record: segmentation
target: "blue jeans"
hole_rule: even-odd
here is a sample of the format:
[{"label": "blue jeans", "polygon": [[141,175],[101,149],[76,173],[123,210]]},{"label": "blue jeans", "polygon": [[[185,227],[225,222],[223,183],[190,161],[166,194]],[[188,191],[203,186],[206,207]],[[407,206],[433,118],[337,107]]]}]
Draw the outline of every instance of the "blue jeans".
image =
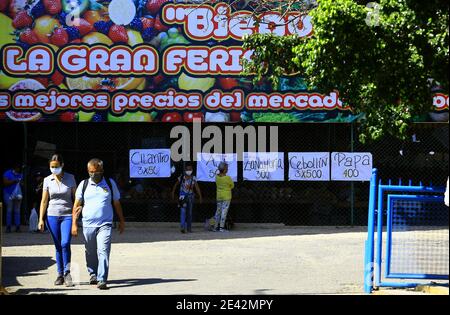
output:
[{"label": "blue jeans", "polygon": [[189,194],[185,195],[181,195],[186,197],[186,206],[180,208],[180,225],[181,229],[184,229],[190,232],[191,231],[192,221],[192,212],[194,201],[194,195],[192,194]]},{"label": "blue jeans", "polygon": [[107,224],[100,227],[83,227],[83,232],[85,239],[85,253],[88,273],[92,276],[97,276],[97,281],[102,282],[106,282],[108,277],[109,265],[109,260],[111,248],[111,242],[112,224]]},{"label": "blue jeans", "polygon": [[71,236],[72,216],[47,216],[47,225],[55,245],[56,251],[56,257],[57,269],[58,275],[62,275],[70,272],[71,252]]},{"label": "blue jeans", "polygon": [[6,225],[11,228],[12,222],[12,215],[14,212],[14,225],[17,227],[21,226],[20,225],[20,216],[21,204],[21,200],[10,200],[8,194],[4,194],[4,203],[6,206]]}]

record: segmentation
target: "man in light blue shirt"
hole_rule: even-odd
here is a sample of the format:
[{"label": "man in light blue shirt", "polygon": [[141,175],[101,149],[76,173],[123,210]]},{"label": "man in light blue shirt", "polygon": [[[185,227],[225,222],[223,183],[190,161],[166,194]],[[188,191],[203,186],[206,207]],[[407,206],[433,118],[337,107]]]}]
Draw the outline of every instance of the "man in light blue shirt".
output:
[{"label": "man in light blue shirt", "polygon": [[77,188],[75,195],[75,201],[73,209],[72,233],[73,237],[78,235],[77,219],[81,211],[83,226],[83,233],[85,240],[85,249],[87,268],[90,275],[90,284],[96,284],[99,289],[107,289],[107,282],[109,266],[109,259],[111,247],[111,236],[114,209],[119,219],[119,225],[118,229],[121,235],[124,230],[124,219],[122,209],[120,202],[120,193],[115,182],[111,179],[104,177],[103,161],[96,159],[91,159],[88,163],[88,167],[89,179],[82,181]]}]

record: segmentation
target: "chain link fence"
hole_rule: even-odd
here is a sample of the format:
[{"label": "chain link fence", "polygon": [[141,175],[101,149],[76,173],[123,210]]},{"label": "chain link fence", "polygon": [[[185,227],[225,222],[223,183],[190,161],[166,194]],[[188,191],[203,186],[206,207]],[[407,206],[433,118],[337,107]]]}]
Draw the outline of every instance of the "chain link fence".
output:
[{"label": "chain link fence", "polygon": [[[124,213],[127,221],[148,222],[175,222],[179,220],[179,212],[176,202],[171,199],[171,190],[182,169],[181,163],[173,163],[177,171],[168,179],[129,179],[129,149],[168,148],[178,139],[170,139],[170,129],[176,125],[160,123],[72,123],[36,123],[27,125],[1,124],[2,134],[6,135],[12,131],[26,133],[23,142],[24,152],[23,157],[27,165],[25,172],[29,174],[27,182],[28,196],[33,189],[32,173],[40,168],[46,176],[48,172],[48,159],[55,150],[64,156],[66,171],[74,174],[78,182],[87,177],[86,164],[91,157],[101,158],[105,163],[105,174],[117,181],[121,190]],[[305,123],[301,124],[277,124],[279,152],[285,152],[285,160],[288,152],[371,152],[373,156],[373,165],[379,169],[380,178],[399,178],[438,185],[445,185],[449,173],[448,164],[448,124],[415,124],[414,135],[406,142],[390,137],[374,143],[362,144],[357,140],[357,125],[345,124]],[[315,182],[287,181],[288,165],[285,161],[285,182],[258,182],[242,181],[242,162],[238,162],[238,177],[229,213],[233,221],[239,223],[283,223],[287,225],[366,225],[369,190],[369,182]],[[203,198],[203,204],[196,203],[194,207],[193,222],[203,222],[215,214],[215,184],[200,182]],[[23,214],[25,220],[32,206],[32,197],[25,201]],[[3,158],[2,172],[9,166]],[[227,124],[217,125],[223,129]]]}]

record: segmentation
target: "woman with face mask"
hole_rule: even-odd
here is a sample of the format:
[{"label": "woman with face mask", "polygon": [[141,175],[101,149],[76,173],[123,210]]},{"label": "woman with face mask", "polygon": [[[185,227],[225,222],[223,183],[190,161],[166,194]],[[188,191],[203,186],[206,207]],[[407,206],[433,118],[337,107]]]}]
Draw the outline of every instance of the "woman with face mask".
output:
[{"label": "woman with face mask", "polygon": [[49,161],[50,170],[51,174],[44,179],[43,186],[38,227],[40,231],[44,231],[44,217],[47,212],[47,218],[46,222],[56,248],[56,259],[58,275],[54,285],[60,285],[73,286],[72,279],[70,273],[71,250],[70,246],[71,240],[72,214],[72,210],[76,187],[75,179],[73,175],[63,171],[64,164],[62,156],[58,154],[54,154]]},{"label": "woman with face mask", "polygon": [[179,177],[173,188],[172,193],[172,199],[175,199],[175,192],[178,185],[180,185],[179,201],[180,213],[180,229],[182,233],[192,233],[192,212],[195,198],[194,193],[194,188],[199,196],[199,202],[202,203],[202,197],[201,193],[196,177],[192,175],[193,173],[193,166],[189,164],[185,166],[184,174]]}]

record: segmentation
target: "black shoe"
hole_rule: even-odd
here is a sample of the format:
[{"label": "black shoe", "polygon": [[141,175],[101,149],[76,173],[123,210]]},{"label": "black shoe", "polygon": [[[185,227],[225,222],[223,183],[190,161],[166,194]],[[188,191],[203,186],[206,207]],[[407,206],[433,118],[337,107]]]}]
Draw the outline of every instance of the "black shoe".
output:
[{"label": "black shoe", "polygon": [[59,285],[63,285],[64,284],[64,280],[65,280],[63,276],[59,275],[61,276],[58,276],[54,283],[54,285],[59,286]]},{"label": "black shoe", "polygon": [[6,233],[11,233],[11,228],[12,227],[8,226],[6,228]]},{"label": "black shoe", "polygon": [[181,229],[181,233],[184,233],[182,234],[186,233],[185,229]]},{"label": "black shoe", "polygon": [[108,288],[106,282],[100,281],[99,283],[98,281],[97,287],[98,289],[103,290],[107,290]]},{"label": "black shoe", "polygon": [[70,273],[66,273],[66,275],[64,277],[64,283],[66,287],[72,287],[74,286],[73,283]]},{"label": "black shoe", "polygon": [[93,285],[97,285],[98,284],[97,277],[96,275],[91,275],[90,279],[89,284]]},{"label": "black shoe", "polygon": [[20,230],[20,226],[17,226],[15,230],[15,232],[20,233],[21,231]]}]

